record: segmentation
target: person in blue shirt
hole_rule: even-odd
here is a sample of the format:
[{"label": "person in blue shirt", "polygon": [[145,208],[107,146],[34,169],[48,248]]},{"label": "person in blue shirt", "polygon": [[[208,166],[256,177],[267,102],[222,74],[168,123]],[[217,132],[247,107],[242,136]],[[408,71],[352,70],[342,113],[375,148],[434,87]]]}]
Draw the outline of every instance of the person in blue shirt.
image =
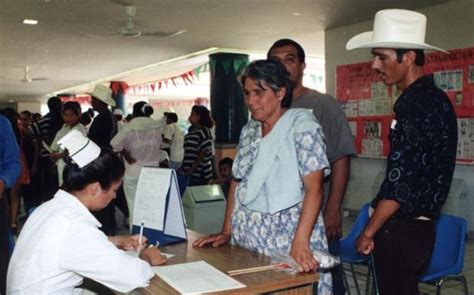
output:
[{"label": "person in blue shirt", "polygon": [[17,179],[20,174],[21,168],[19,153],[19,149],[10,123],[4,116],[0,115],[0,294],[5,294],[6,288],[6,278],[9,258],[8,245],[9,217],[7,199],[4,195],[6,189],[14,185]]}]

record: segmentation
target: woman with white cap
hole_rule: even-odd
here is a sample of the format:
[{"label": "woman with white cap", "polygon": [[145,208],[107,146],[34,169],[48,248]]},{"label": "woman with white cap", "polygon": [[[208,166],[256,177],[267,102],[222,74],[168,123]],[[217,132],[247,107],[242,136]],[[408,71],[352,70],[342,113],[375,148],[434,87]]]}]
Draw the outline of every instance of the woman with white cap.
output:
[{"label": "woman with white cap", "polygon": [[[9,265],[7,287],[7,294],[70,294],[77,293],[77,288],[82,282],[84,277],[89,278],[119,292],[128,292],[138,287],[145,287],[154,275],[151,265],[164,264],[166,260],[155,246],[140,251],[147,239],[136,236],[124,236],[108,237],[98,229],[101,225],[89,211],[102,209],[114,198],[124,173],[124,166],[119,157],[112,153],[104,152],[93,142],[74,129],[58,143],[69,151],[70,158],[66,156],[67,165],[64,171],[64,179],[63,188],[58,191],[53,199],[38,207],[28,219],[19,237]],[[123,251],[134,249],[139,250],[139,258],[130,256]]]},{"label": "woman with white cap", "polygon": [[162,138],[161,134],[162,130],[161,125],[156,121],[150,118],[154,111],[152,107],[143,100],[134,104],[133,109],[133,119],[112,139],[111,144],[115,152],[121,152],[125,159],[125,164],[126,170],[123,185],[129,211],[130,229],[133,224],[133,214],[135,199],[135,195],[140,171],[143,166],[152,166],[159,167],[160,159],[160,146],[162,143]]}]

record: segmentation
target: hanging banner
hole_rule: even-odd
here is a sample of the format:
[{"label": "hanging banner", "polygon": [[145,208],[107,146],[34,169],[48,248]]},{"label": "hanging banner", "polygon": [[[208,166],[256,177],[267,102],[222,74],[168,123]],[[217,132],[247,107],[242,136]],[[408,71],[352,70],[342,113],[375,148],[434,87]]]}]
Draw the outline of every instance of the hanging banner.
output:
[{"label": "hanging banner", "polygon": [[[156,81],[150,82],[144,84],[136,85],[126,88],[127,95],[157,95],[159,91],[163,86],[167,88],[171,84],[175,87],[192,85],[195,81],[199,79],[199,75],[207,69],[207,63],[199,66],[191,70],[179,75]],[[180,84],[182,80],[183,84]]]}]

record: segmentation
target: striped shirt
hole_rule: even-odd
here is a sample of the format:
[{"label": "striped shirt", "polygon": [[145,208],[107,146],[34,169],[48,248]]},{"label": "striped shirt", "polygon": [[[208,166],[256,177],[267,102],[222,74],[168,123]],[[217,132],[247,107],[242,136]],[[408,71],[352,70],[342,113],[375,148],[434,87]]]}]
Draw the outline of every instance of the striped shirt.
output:
[{"label": "striped shirt", "polygon": [[184,139],[184,157],[182,165],[182,168],[184,172],[192,168],[197,159],[198,155],[201,150],[206,150],[205,156],[190,176],[190,185],[203,185],[208,184],[212,177],[212,138],[209,129],[204,127],[205,128],[199,129],[195,128],[186,135]]},{"label": "striped shirt", "polygon": [[[43,142],[49,146],[52,142],[57,132],[62,128],[63,124],[63,120],[61,114],[56,114],[49,113],[42,118],[28,127],[28,131],[32,136],[35,141]],[[41,151],[41,157],[45,158],[49,157],[49,153],[46,149],[42,148]]]}]

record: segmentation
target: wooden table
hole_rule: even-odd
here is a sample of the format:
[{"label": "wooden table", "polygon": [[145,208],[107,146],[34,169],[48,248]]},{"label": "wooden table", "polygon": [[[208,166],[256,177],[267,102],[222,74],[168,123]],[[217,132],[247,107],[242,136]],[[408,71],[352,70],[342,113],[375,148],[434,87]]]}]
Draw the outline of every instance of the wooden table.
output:
[{"label": "wooden table", "polygon": [[[163,252],[176,255],[168,260],[167,265],[203,260],[225,273],[230,270],[234,270],[252,267],[270,265],[270,258],[266,256],[258,254],[236,246],[226,245],[216,248],[211,247],[199,248],[194,248],[191,243],[202,236],[196,232],[188,231],[188,242],[179,243],[159,248]],[[312,294],[312,285],[320,278],[316,273],[291,275],[282,271],[271,270],[262,272],[233,276],[233,278],[248,286],[246,288],[236,289],[211,294],[253,294],[260,293],[287,294]],[[177,291],[157,276],[151,280],[149,287],[136,290],[138,294],[179,294]]]}]

